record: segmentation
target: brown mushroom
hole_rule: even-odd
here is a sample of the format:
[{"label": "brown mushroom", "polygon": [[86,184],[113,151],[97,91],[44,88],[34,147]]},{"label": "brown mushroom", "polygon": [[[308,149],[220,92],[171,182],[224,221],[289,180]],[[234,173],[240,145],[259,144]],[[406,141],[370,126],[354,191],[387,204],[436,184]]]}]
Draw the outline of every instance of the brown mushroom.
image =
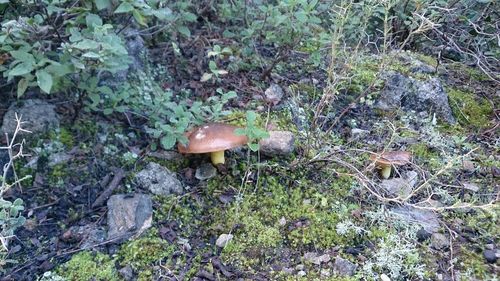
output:
[{"label": "brown mushroom", "polygon": [[187,146],[180,143],[178,145],[178,149],[180,153],[211,153],[211,159],[213,164],[215,165],[224,163],[224,150],[242,146],[248,142],[247,136],[241,135],[237,135],[233,132],[240,127],[221,123],[211,123],[195,128],[184,134],[188,138],[188,142]]},{"label": "brown mushroom", "polygon": [[380,173],[383,179],[388,179],[391,173],[392,166],[401,165],[407,164],[410,160],[411,156],[411,152],[401,151],[392,151],[390,152],[385,152],[373,154],[370,156],[370,160],[375,162],[376,168],[380,169]]}]

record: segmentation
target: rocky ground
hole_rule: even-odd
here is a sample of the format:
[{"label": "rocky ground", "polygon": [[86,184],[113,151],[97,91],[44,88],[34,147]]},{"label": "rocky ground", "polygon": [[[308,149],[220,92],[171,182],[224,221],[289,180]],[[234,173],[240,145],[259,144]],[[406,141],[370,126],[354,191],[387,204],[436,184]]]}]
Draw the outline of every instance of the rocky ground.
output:
[{"label": "rocky ground", "polygon": [[[125,120],[117,121],[103,116],[80,111],[73,105],[33,93],[24,101],[1,100],[0,115],[3,119],[2,131],[13,131],[15,112],[21,114],[31,134],[25,136],[27,157],[16,163],[17,176],[33,175],[31,179],[9,192],[7,199],[22,198],[25,203],[24,216],[28,219],[10,242],[8,258],[17,262],[3,266],[3,280],[207,280],[493,280],[498,275],[500,250],[498,212],[500,164],[499,149],[498,86],[476,69],[453,63],[437,66],[431,57],[404,52],[381,57],[367,56],[354,70],[359,78],[353,86],[328,103],[322,114],[314,115],[323,89],[324,74],[317,73],[305,78],[285,71],[272,77],[273,82],[247,86],[254,93],[242,95],[229,107],[232,113],[220,121],[243,125],[245,109],[258,111],[258,123],[271,131],[271,138],[261,143],[260,154],[241,148],[226,152],[226,170],[221,172],[212,166],[207,156],[181,155],[175,151],[153,150],[150,141]],[[381,179],[369,155],[382,151],[411,151],[411,161],[393,171],[389,179]],[[389,61],[382,71],[377,67],[383,59]],[[9,156],[0,150],[0,160],[6,162]]]}]

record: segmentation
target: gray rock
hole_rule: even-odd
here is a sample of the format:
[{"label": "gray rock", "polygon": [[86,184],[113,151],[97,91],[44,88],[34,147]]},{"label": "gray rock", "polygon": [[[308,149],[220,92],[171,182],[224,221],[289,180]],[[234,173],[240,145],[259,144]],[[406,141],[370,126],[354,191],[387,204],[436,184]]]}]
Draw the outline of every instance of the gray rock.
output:
[{"label": "gray rock", "polygon": [[416,236],[419,242],[422,242],[430,238],[432,234],[426,231],[424,228],[421,228],[417,231]]},{"label": "gray rock", "polygon": [[419,112],[424,111],[430,113],[435,112],[437,117],[450,124],[454,124],[455,120],[448,102],[448,96],[443,87],[439,79],[434,78],[424,81],[420,81],[395,72],[387,72],[385,85],[374,107],[382,110],[391,111],[402,107]]},{"label": "gray rock", "polygon": [[284,95],[284,93],[280,86],[274,83],[272,83],[268,89],[266,89],[264,93],[266,102],[267,102],[273,105],[277,105],[281,100]]},{"label": "gray rock", "polygon": [[151,227],[152,221],[152,201],[150,196],[145,194],[134,194],[130,195],[126,194],[112,195],[107,202],[108,212],[107,221],[109,229],[108,234],[108,239],[123,238],[125,239],[132,235],[141,233],[147,228]]},{"label": "gray rock", "polygon": [[423,210],[407,206],[400,207],[394,208],[390,211],[395,217],[408,223],[414,223],[420,225],[426,231],[429,233],[435,233],[439,230],[440,226],[439,224],[439,220],[437,216],[434,212],[427,210]]},{"label": "gray rock", "polygon": [[177,178],[175,174],[164,167],[154,162],[150,162],[143,170],[136,174],[135,179],[138,184],[142,187],[149,190],[156,195],[169,195],[173,193],[176,194],[181,194],[183,190],[181,182]]},{"label": "gray rock", "polygon": [[449,239],[444,235],[440,233],[433,233],[431,237],[431,245],[434,249],[438,250],[442,250],[447,248],[450,246]]},{"label": "gray rock", "polygon": [[204,163],[197,168],[195,174],[195,178],[197,178],[199,180],[206,180],[214,177],[217,175],[217,171],[215,167],[211,164],[209,163]]},{"label": "gray rock", "polygon": [[357,265],[347,260],[340,257],[336,257],[333,267],[336,272],[340,275],[343,276],[353,276],[357,268]]},{"label": "gray rock", "polygon": [[477,184],[467,183],[463,183],[463,185],[464,189],[471,190],[469,191],[477,192],[479,190],[479,186],[475,185]]},{"label": "gray rock", "polygon": [[282,270],[282,272],[288,275],[292,275],[294,271],[293,268],[285,267],[283,267]]},{"label": "gray rock", "polygon": [[67,241],[75,242],[79,242],[80,248],[83,249],[88,249],[92,248],[96,245],[105,241],[107,237],[107,234],[104,228],[91,224],[80,226],[73,226],[68,229],[61,237],[62,240]]},{"label": "gray rock", "polygon": [[48,103],[42,100],[33,99],[31,100],[26,100],[10,106],[6,114],[4,115],[2,129],[0,130],[2,133],[7,133],[12,135],[17,125],[15,118],[15,112],[25,123],[23,128],[32,132],[32,133],[36,133],[58,128],[60,124],[59,117],[55,111],[55,106]]},{"label": "gray rock", "polygon": [[125,281],[129,281],[134,280],[134,274],[133,269],[130,265],[126,265],[126,266],[122,268],[118,271],[121,276]]},{"label": "gray rock", "polygon": [[330,269],[326,268],[324,268],[320,270],[320,275],[323,277],[330,277],[331,274]]},{"label": "gray rock", "polygon": [[259,142],[260,146],[260,150],[263,154],[271,156],[286,155],[291,154],[294,150],[294,146],[295,138],[292,132],[286,131],[269,131],[270,137],[265,139],[263,139]]},{"label": "gray rock", "polygon": [[308,274],[303,270],[297,272],[297,276],[302,277],[306,276]]},{"label": "gray rock", "polygon": [[391,178],[393,179],[382,180],[380,186],[387,194],[392,196],[395,197],[400,196],[401,198],[405,198],[410,195],[413,189],[413,187],[410,182],[409,183],[406,179],[400,178]]},{"label": "gray rock", "polygon": [[144,39],[140,36],[140,30],[136,29],[129,28],[124,31],[124,37],[126,42],[125,43],[128,53],[132,60],[132,62],[129,66],[129,71],[135,71],[143,69],[144,61],[144,57],[147,52],[147,48],[145,47],[145,43]]},{"label": "gray rock", "polygon": [[65,152],[60,152],[52,154],[48,157],[48,166],[51,167],[55,166],[56,165],[65,163],[71,160],[72,156],[69,154]]},{"label": "gray rock", "polygon": [[358,140],[370,134],[370,131],[357,128],[353,128],[352,130],[351,128],[351,135],[350,140]]},{"label": "gray rock", "polygon": [[484,250],[483,255],[487,262],[490,263],[496,263],[499,257],[499,253],[497,253],[497,250],[491,250],[487,249],[489,250]]},{"label": "gray rock", "polygon": [[319,255],[317,253],[313,252],[308,252],[303,255],[304,260],[305,260],[316,265],[320,265],[320,264],[329,262],[331,258],[329,254]]},{"label": "gray rock", "polygon": [[226,246],[229,242],[230,241],[232,240],[233,236],[232,234],[221,234],[216,241],[216,246],[222,248]]}]

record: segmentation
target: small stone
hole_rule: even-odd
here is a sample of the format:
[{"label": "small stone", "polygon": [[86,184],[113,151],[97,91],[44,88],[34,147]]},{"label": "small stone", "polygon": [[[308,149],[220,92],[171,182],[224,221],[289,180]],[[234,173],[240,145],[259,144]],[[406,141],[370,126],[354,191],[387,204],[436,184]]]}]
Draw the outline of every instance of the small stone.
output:
[{"label": "small stone", "polygon": [[283,156],[291,154],[294,150],[294,146],[295,138],[292,132],[286,131],[269,131],[270,137],[260,141],[260,151],[264,154],[270,156],[274,156],[283,155]]},{"label": "small stone", "polygon": [[299,271],[304,270],[305,266],[303,264],[299,264],[294,268]]},{"label": "small stone", "polygon": [[398,196],[402,198],[405,198],[410,195],[413,189],[413,188],[410,183],[406,180],[402,178],[394,178],[392,179],[382,180],[380,187],[384,190],[385,190],[387,194],[395,197]]},{"label": "small stone", "polygon": [[281,217],[279,221],[279,225],[281,226],[285,226],[287,222],[285,217]]},{"label": "small stone", "polygon": [[462,165],[463,169],[468,172],[474,172],[475,170],[475,166],[473,162],[469,160],[463,160]]},{"label": "small stone", "polygon": [[351,128],[351,135],[350,140],[358,140],[366,136],[370,133],[370,131],[357,128],[353,128],[352,130]]},{"label": "small stone", "polygon": [[229,242],[231,239],[232,241],[233,235],[231,234],[221,234],[216,241],[216,246],[222,248],[226,246]]},{"label": "small stone", "polygon": [[330,270],[326,268],[322,268],[324,269],[321,269],[320,273],[322,277],[329,277],[331,274]]},{"label": "small stone", "polygon": [[413,189],[417,183],[418,181],[418,173],[414,171],[408,171],[404,173],[404,177],[405,179]]},{"label": "small stone", "polygon": [[353,276],[357,268],[357,265],[347,260],[340,257],[336,257],[333,267],[336,272],[340,275],[343,276]]},{"label": "small stone", "polygon": [[118,195],[114,195],[109,198],[107,202],[108,212],[108,239],[121,238],[127,238],[135,233],[139,234],[152,225],[152,201],[149,195],[143,194],[120,194]]},{"label": "small stone", "polygon": [[423,227],[426,231],[430,233],[434,233],[438,231],[440,227],[438,216],[434,212],[427,210],[423,210],[407,206],[399,207],[391,209],[391,213],[400,219],[409,223],[415,223]]},{"label": "small stone", "polygon": [[287,267],[283,267],[282,269],[282,273],[283,272],[288,275],[292,275],[294,270],[291,268]]},{"label": "small stone", "polygon": [[130,281],[134,279],[134,275],[132,267],[130,265],[126,265],[126,266],[120,269],[119,272],[119,273],[124,280],[126,281]]},{"label": "small stone", "polygon": [[277,105],[281,100],[284,95],[284,93],[280,86],[276,84],[272,83],[269,88],[265,90],[265,94],[264,92],[266,102],[270,103],[274,105]]},{"label": "small stone", "polygon": [[318,257],[318,254],[313,252],[309,252],[305,254],[304,255],[304,260],[305,260],[312,263],[316,265],[319,265],[323,263],[328,263],[330,260],[331,259],[329,254],[319,255]]},{"label": "small stone", "polygon": [[389,277],[385,274],[381,274],[380,277],[381,281],[391,281],[390,277]]},{"label": "small stone", "polygon": [[484,250],[483,255],[484,257],[488,263],[496,263],[496,262],[498,259],[497,251],[496,250],[492,250],[486,249],[488,250]]},{"label": "small stone", "polygon": [[297,276],[302,277],[306,276],[306,272],[302,270],[297,272]]},{"label": "small stone", "polygon": [[72,157],[71,155],[65,152],[58,152],[60,153],[51,154],[48,159],[48,166],[51,167],[68,162]]},{"label": "small stone", "polygon": [[449,239],[444,235],[440,233],[433,233],[431,237],[431,245],[434,249],[439,250],[445,249],[449,247],[450,245]]},{"label": "small stone", "polygon": [[416,236],[418,241],[421,242],[422,242],[428,239],[432,236],[432,234],[428,232],[423,228],[421,228],[417,231]]},{"label": "small stone", "polygon": [[154,162],[150,162],[143,170],[136,174],[135,179],[138,184],[142,187],[149,190],[156,195],[169,195],[173,193],[176,194],[181,194],[183,190],[181,182],[177,178],[175,174],[164,167]]},{"label": "small stone", "polygon": [[464,189],[471,190],[469,191],[477,192],[479,190],[479,186],[476,185],[471,183],[463,183],[463,185]]},{"label": "small stone", "polygon": [[217,175],[217,171],[215,167],[212,164],[208,163],[204,163],[197,168],[195,174],[196,179],[201,180],[206,180],[214,177]]}]

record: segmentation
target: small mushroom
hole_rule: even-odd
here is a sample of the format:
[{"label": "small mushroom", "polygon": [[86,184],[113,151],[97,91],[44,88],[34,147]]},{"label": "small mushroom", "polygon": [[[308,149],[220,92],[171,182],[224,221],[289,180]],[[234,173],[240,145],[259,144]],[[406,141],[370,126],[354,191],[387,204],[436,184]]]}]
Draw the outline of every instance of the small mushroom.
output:
[{"label": "small mushroom", "polygon": [[180,153],[211,153],[211,160],[214,165],[224,164],[224,152],[225,150],[241,146],[248,142],[248,138],[243,135],[236,135],[234,132],[238,127],[231,125],[220,123],[210,123],[193,129],[184,134],[188,140],[187,146],[180,143],[178,145],[178,149]]},{"label": "small mushroom", "polygon": [[409,162],[411,157],[411,153],[404,151],[393,151],[389,152],[385,152],[373,154],[370,156],[370,160],[375,162],[376,168],[380,169],[380,173],[382,178],[386,179],[390,177],[392,166],[403,165]]}]

